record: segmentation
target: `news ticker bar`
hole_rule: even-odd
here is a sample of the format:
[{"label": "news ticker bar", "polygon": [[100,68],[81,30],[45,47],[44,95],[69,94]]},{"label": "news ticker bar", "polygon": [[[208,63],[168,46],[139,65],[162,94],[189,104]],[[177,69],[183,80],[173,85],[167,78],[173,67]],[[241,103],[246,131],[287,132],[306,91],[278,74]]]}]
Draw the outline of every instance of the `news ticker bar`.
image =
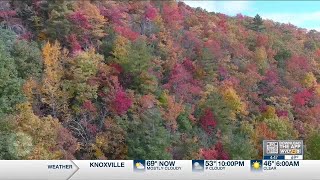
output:
[{"label": "news ticker bar", "polygon": [[0,179],[4,180],[8,179],[13,180],[64,180],[68,179],[73,180],[127,180],[131,179],[138,180],[171,180],[175,179],[192,180],[216,180],[231,179],[262,180],[266,179],[279,180],[287,179],[294,180],[320,180],[320,160],[229,160],[71,160],[18,160],[2,160],[0,163]]}]

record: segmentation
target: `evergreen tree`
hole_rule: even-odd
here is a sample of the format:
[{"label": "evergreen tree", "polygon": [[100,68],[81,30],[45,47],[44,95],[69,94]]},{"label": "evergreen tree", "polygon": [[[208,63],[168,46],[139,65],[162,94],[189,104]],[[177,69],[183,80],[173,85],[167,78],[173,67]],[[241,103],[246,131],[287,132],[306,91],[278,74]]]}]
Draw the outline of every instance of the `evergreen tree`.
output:
[{"label": "evergreen tree", "polygon": [[169,132],[165,129],[164,125],[164,121],[161,117],[160,111],[157,109],[148,109],[141,115],[140,120],[142,121],[137,124],[133,123],[129,126],[127,138],[126,140],[128,145],[128,153],[129,159],[172,159],[171,153],[167,152],[167,148],[169,148],[170,144]]},{"label": "evergreen tree", "polygon": [[46,35],[53,40],[58,40],[61,44],[66,44],[65,39],[67,36],[71,31],[71,25],[68,19],[67,20],[68,15],[72,12],[70,2],[62,0],[49,0],[47,6],[47,10],[49,19],[46,21],[45,26],[46,26],[45,31]]},{"label": "evergreen tree", "polygon": [[265,30],[265,26],[263,24],[263,20],[258,13],[253,19],[253,21],[250,25],[249,28],[252,30],[259,32],[261,32]]},{"label": "evergreen tree", "polygon": [[152,56],[150,52],[151,50],[149,46],[147,44],[144,39],[139,39],[133,42],[127,42],[125,38],[121,37],[120,37],[116,40],[113,53],[115,57],[115,61],[121,65],[124,69],[127,72],[134,73],[132,74],[138,75],[142,73],[143,71],[147,71],[150,66],[150,63],[152,59]]},{"label": "evergreen tree", "polygon": [[129,42],[125,37],[119,36],[115,42],[114,47],[113,54],[115,58],[115,62],[120,64],[124,70],[125,77],[122,78],[128,79],[125,75],[132,76],[132,80],[123,86],[125,86],[138,91],[141,93],[146,93],[151,90],[155,89],[156,83],[153,77],[148,72],[151,66],[152,55],[151,53],[152,49],[147,45],[146,41],[142,39],[138,39],[133,42]]}]

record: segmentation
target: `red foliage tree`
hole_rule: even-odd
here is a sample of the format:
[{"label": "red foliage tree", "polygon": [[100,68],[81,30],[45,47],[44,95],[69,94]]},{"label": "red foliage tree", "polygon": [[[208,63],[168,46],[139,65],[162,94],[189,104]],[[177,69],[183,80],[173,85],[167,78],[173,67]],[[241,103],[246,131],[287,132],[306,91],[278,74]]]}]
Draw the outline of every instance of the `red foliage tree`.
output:
[{"label": "red foliage tree", "polygon": [[97,125],[91,122],[93,120],[89,120],[86,118],[84,118],[80,120],[80,124],[83,128],[85,132],[88,136],[94,137],[96,136],[98,132],[98,128]]},{"label": "red foliage tree", "polygon": [[208,159],[211,160],[209,159],[225,160],[230,159],[230,158],[227,152],[226,153],[221,142],[219,142],[216,144],[212,147],[213,148],[207,149],[202,150],[201,155],[202,155],[204,159]]},{"label": "red foliage tree", "polygon": [[288,111],[282,110],[276,110],[276,113],[278,117],[288,117]]},{"label": "red foliage tree", "polygon": [[157,17],[157,9],[153,7],[150,5],[146,8],[145,14],[145,18],[152,21],[153,20]]},{"label": "red foliage tree", "polygon": [[213,147],[209,149],[203,149],[200,154],[201,154],[204,159],[210,160],[214,159],[218,159],[217,156],[218,158],[218,153],[215,148],[216,147]]},{"label": "red foliage tree", "polygon": [[241,21],[245,19],[244,15],[243,15],[240,13],[239,12],[236,16],[236,18],[240,21]]},{"label": "red foliage tree", "polygon": [[251,53],[249,49],[242,43],[236,43],[231,45],[231,49],[230,50],[235,57],[250,57],[251,55]]},{"label": "red foliage tree", "polygon": [[229,75],[227,69],[225,67],[219,66],[218,71],[221,81],[222,80],[226,79],[228,76]]},{"label": "red foliage tree", "polygon": [[12,10],[12,8],[9,2],[10,1],[0,1],[0,18],[2,18],[6,21],[11,20],[8,18],[10,18],[16,15],[17,14],[15,10]]},{"label": "red foliage tree", "polygon": [[311,66],[307,59],[304,57],[295,56],[291,58],[290,58],[287,63],[287,67],[288,71],[292,73],[292,75],[300,76],[306,72],[309,72],[311,70]]},{"label": "red foliage tree", "polygon": [[69,130],[63,127],[60,127],[57,131],[57,146],[61,151],[63,154],[63,159],[69,160],[71,159],[75,159],[74,155],[77,150],[78,146],[78,144],[77,139],[73,136]]},{"label": "red foliage tree", "polygon": [[[100,89],[99,95],[104,101],[110,110],[118,115],[122,115],[127,112],[127,110],[131,107],[132,103],[132,102],[131,98],[127,96],[126,92],[123,89],[118,80],[118,76],[115,76],[112,72],[109,68],[105,69],[101,68],[99,71],[96,81],[98,81],[100,85]],[[112,68],[117,72],[113,72],[114,73],[118,73],[116,69]]]},{"label": "red foliage tree", "polygon": [[258,47],[262,46],[266,47],[268,42],[268,36],[267,35],[259,34],[257,37],[256,44]]},{"label": "red foliage tree", "polygon": [[162,16],[165,21],[170,27],[174,29],[178,28],[183,19],[183,17],[180,13],[179,8],[177,5],[178,4],[169,4],[165,3],[163,6],[163,11]]},{"label": "red foliage tree", "polygon": [[296,106],[303,106],[309,101],[313,94],[308,90],[306,89],[294,95],[293,100],[293,105]]},{"label": "red foliage tree", "polygon": [[212,112],[210,109],[206,109],[204,114],[200,119],[201,127],[209,134],[211,134],[213,130],[213,128],[215,128],[217,123],[216,122],[216,121]]},{"label": "red foliage tree", "polygon": [[225,160],[230,159],[228,153],[224,150],[223,145],[221,142],[218,142],[215,146],[215,147],[218,152],[218,156],[219,154],[218,159],[223,160]]},{"label": "red foliage tree", "polygon": [[0,16],[1,18],[5,18],[12,17],[16,15],[16,11],[14,10],[6,10],[4,11],[0,11]]},{"label": "red foliage tree", "polygon": [[102,6],[99,8],[101,15],[102,15],[112,22],[114,24],[118,25],[122,25],[124,24],[123,20],[125,20],[127,15],[128,9],[128,7],[121,3],[118,3],[110,1],[109,3],[108,1],[108,6]]},{"label": "red foliage tree", "polygon": [[183,47],[188,50],[189,54],[189,56],[194,56],[199,54],[202,46],[202,42],[200,40],[194,32],[186,31],[183,40],[182,38]]},{"label": "red foliage tree", "polygon": [[69,21],[75,26],[74,32],[75,30],[76,33],[71,34],[68,39],[70,42],[70,43],[72,50],[73,53],[76,53],[77,49],[81,48],[79,42],[78,42],[76,34],[77,34],[79,38],[81,36],[80,41],[81,39],[81,44],[87,44],[89,40],[89,36],[88,33],[89,31],[92,27],[88,19],[84,13],[80,11],[78,11],[71,13],[68,17]]},{"label": "red foliage tree", "polygon": [[131,99],[126,95],[126,93],[120,90],[116,92],[115,97],[112,102],[113,107],[112,107],[114,110],[118,115],[122,115],[127,112],[127,110],[131,107],[132,103]]},{"label": "red foliage tree", "polygon": [[315,56],[316,58],[320,58],[320,49],[317,49],[315,52]]},{"label": "red foliage tree", "polygon": [[274,85],[278,83],[279,81],[278,73],[274,70],[272,69],[270,69],[266,72],[264,80],[270,85]]},{"label": "red foliage tree", "polygon": [[88,111],[91,112],[96,112],[97,110],[94,104],[89,100],[85,101],[83,104],[83,108]]},{"label": "red foliage tree", "polygon": [[96,136],[98,132],[98,129],[96,124],[92,124],[90,123],[88,124],[87,124],[86,128],[89,133],[93,135],[91,136]]},{"label": "red foliage tree", "polygon": [[68,38],[71,48],[72,53],[75,54],[76,54],[82,50],[80,43],[79,43],[75,34],[71,34]]},{"label": "red foliage tree", "polygon": [[218,41],[212,39],[208,40],[208,41],[204,43],[204,47],[210,50],[216,58],[218,58],[222,56],[220,43]]},{"label": "red foliage tree", "polygon": [[75,24],[80,28],[86,29],[90,29],[91,27],[91,26],[88,19],[83,12],[79,11],[78,11],[76,12],[75,12],[69,15],[69,20]]},{"label": "red foliage tree", "polygon": [[192,73],[195,73],[196,68],[195,67],[195,66],[191,60],[187,58],[187,59],[184,60],[182,64],[183,64],[183,65],[186,69],[187,70]]},{"label": "red foliage tree", "polygon": [[182,64],[176,64],[171,73],[168,83],[164,85],[164,89],[165,88],[169,90],[173,93],[175,93],[177,99],[179,100],[183,100],[187,102],[189,102],[193,100],[195,96],[196,96],[200,95],[201,89],[199,86],[199,82],[194,79],[192,73],[186,69],[186,67]]},{"label": "red foliage tree", "polygon": [[115,29],[115,31],[124,37],[125,37],[132,41],[136,40],[139,36],[140,35],[136,32],[132,31],[129,27],[121,26],[116,26]]},{"label": "red foliage tree", "polygon": [[112,63],[111,65],[110,63],[110,67],[112,67],[116,74],[119,74],[123,72],[123,68],[121,67],[122,66],[116,63]]},{"label": "red foliage tree", "polygon": [[220,30],[221,29],[223,32],[227,32],[228,27],[226,19],[222,19],[218,22],[218,26]]}]

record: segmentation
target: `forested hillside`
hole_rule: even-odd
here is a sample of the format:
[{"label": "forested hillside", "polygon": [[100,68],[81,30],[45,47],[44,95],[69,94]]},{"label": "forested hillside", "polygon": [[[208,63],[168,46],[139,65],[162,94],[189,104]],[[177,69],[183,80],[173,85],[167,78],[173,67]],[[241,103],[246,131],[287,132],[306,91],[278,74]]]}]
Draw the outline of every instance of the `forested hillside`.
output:
[{"label": "forested hillside", "polygon": [[189,7],[182,2],[170,1],[123,1],[87,0],[70,1],[64,0],[1,0],[0,5],[0,159],[257,159],[262,157],[262,139],[302,139],[305,143],[305,159],[320,159],[320,84],[316,81],[320,79],[320,33],[313,30],[309,31],[294,26],[261,19],[259,15],[255,17],[248,17],[240,14],[234,17]]}]

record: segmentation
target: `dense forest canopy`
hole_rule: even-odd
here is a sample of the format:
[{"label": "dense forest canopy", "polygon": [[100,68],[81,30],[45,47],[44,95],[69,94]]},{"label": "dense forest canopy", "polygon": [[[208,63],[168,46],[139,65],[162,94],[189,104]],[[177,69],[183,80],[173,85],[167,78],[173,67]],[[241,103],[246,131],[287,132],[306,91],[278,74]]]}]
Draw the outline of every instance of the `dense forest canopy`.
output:
[{"label": "dense forest canopy", "polygon": [[320,86],[318,82],[320,78],[320,33],[263,19],[258,14],[255,18],[239,15],[232,17],[198,8],[194,9],[181,2],[171,1],[130,1],[84,0],[73,1],[63,0],[7,0],[0,3],[0,159],[257,159],[262,157],[262,139],[302,139],[305,143],[305,159],[320,159]]}]

